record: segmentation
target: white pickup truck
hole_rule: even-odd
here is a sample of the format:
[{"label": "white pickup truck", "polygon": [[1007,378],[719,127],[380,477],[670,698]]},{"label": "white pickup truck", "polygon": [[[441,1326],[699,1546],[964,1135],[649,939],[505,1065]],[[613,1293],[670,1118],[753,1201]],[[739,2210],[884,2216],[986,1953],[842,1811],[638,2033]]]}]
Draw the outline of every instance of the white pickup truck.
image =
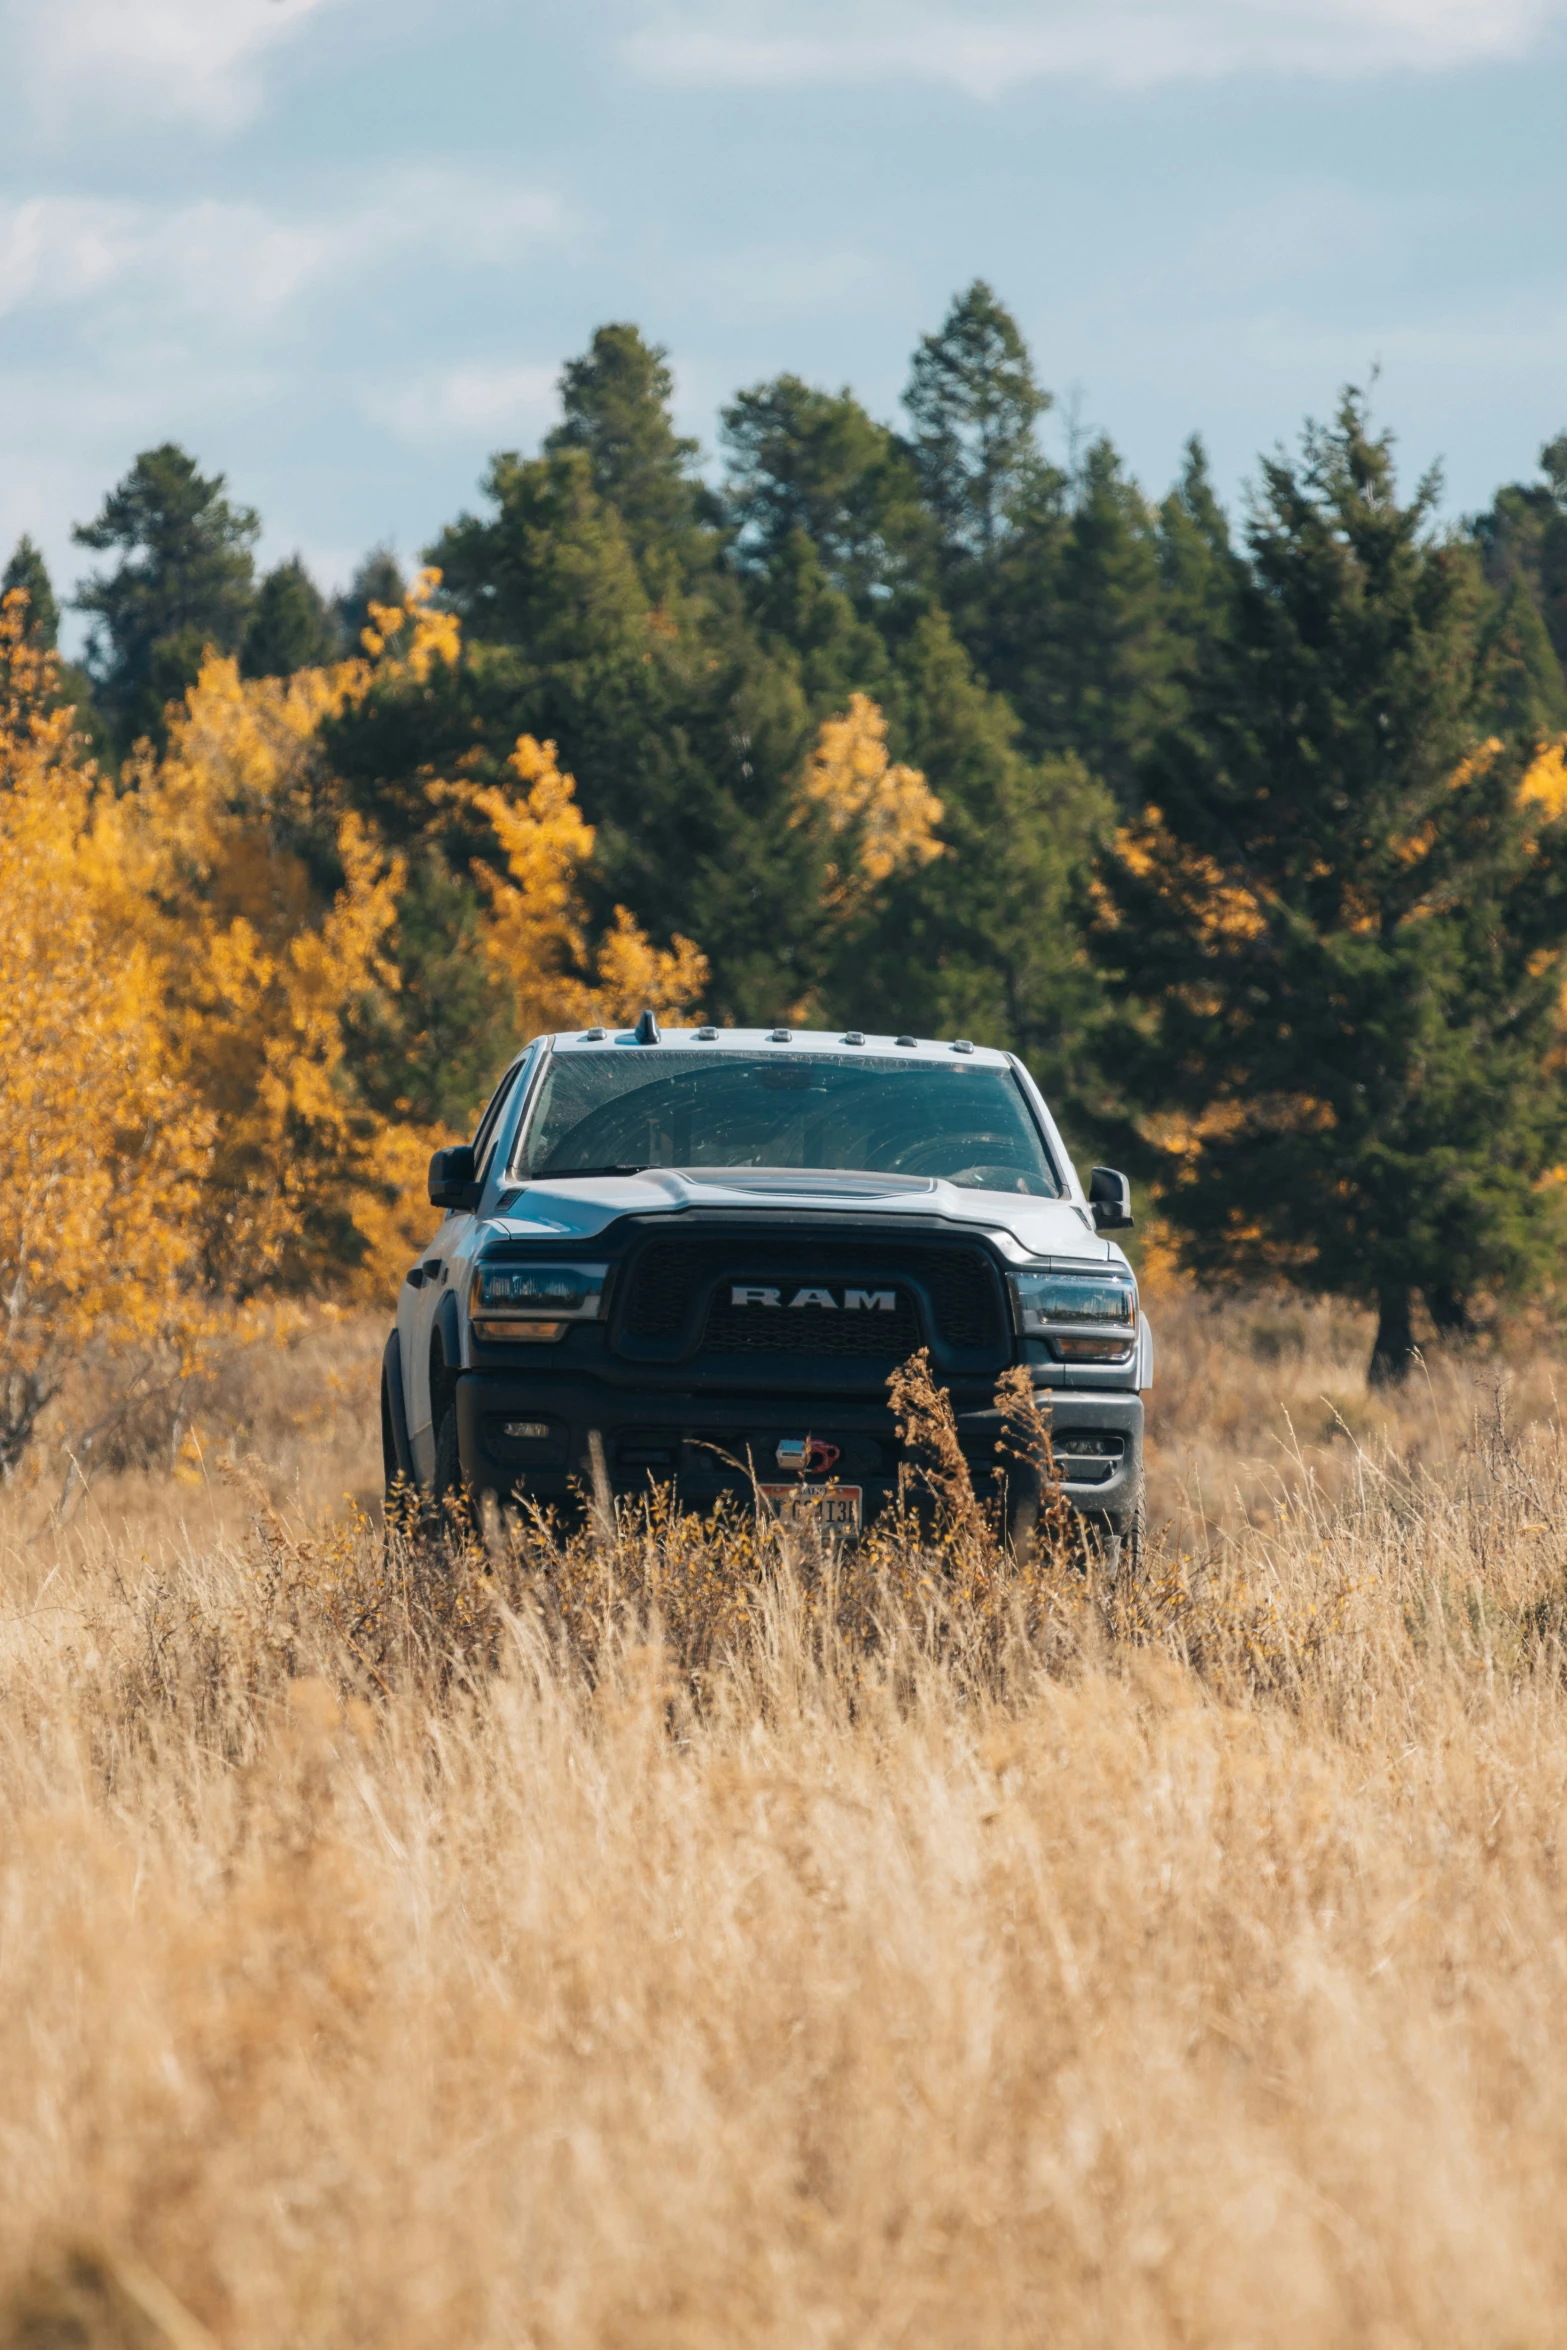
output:
[{"label": "white pickup truck", "polygon": [[470,1144],[435,1154],[429,1193],[445,1220],[405,1279],[383,1364],[382,1419],[386,1471],[440,1499],[457,1490],[567,1504],[595,1482],[632,1495],[664,1480],[695,1510],[763,1486],[786,1511],[810,1506],[845,1532],[860,1526],[897,1492],[900,1452],[886,1387],[889,1373],[923,1347],[950,1399],[977,1490],[1016,1511],[1031,1501],[998,1452],[997,1377],[1023,1362],[1049,1410],[1066,1495],[1116,1546],[1141,1525],[1143,1403],[1152,1375],[1152,1340],[1126,1256],[1105,1234],[1132,1223],[1126,1178],[1097,1167],[1085,1192],[1044,1101],[1017,1058],[967,1042],[796,1030],[661,1030],[650,1012],[632,1029],[541,1036],[507,1070]]}]

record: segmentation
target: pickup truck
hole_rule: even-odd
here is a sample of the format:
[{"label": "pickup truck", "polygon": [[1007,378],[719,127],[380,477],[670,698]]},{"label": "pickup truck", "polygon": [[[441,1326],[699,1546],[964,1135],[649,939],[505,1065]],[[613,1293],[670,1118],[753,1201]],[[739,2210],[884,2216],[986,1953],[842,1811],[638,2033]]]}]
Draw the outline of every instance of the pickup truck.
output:
[{"label": "pickup truck", "polygon": [[1133,1271],[1109,1233],[1132,1223],[1127,1179],[1097,1167],[1085,1192],[1043,1098],[1016,1056],[958,1041],[790,1029],[661,1029],[650,1012],[632,1028],[540,1036],[506,1070],[471,1143],[435,1153],[428,1191],[445,1220],[404,1281],[383,1361],[381,1418],[386,1475],[442,1504],[458,1493],[569,1506],[591,1490],[633,1496],[666,1481],[691,1510],[759,1491],[787,1516],[809,1510],[850,1534],[897,1494],[901,1457],[886,1385],[890,1374],[923,1347],[950,1401],[978,1494],[998,1498],[1014,1521],[1032,1499],[998,1453],[997,1377],[1023,1362],[1049,1412],[1064,1493],[1116,1552],[1141,1526],[1143,1406],[1154,1354]]}]

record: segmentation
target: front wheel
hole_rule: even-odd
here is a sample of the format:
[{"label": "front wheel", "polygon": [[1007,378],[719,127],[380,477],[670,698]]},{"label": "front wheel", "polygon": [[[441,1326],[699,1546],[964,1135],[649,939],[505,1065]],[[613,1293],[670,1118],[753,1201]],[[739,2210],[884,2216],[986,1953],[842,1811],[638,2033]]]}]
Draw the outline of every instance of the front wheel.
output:
[{"label": "front wheel", "polygon": [[400,1496],[406,1496],[409,1490],[408,1480],[399,1456],[393,1400],[387,1371],[383,1368],[380,1393],[381,1434],[383,1461],[383,1500],[385,1513],[390,1516],[398,1506]]},{"label": "front wheel", "polygon": [[1133,1577],[1142,1574],[1145,1558],[1146,1536],[1146,1489],[1140,1479],[1132,1506],[1118,1529],[1110,1538],[1109,1563],[1118,1573]]},{"label": "front wheel", "polygon": [[444,1518],[450,1505],[458,1502],[467,1493],[461,1465],[456,1404],[449,1403],[440,1420],[436,1436],[432,1500],[437,1520]]}]

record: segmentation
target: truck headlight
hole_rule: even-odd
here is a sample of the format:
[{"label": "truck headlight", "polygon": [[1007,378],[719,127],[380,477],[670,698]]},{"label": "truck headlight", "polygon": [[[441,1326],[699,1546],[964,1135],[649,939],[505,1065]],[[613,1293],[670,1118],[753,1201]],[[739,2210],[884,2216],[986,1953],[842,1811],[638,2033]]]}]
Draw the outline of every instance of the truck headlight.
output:
[{"label": "truck headlight", "polygon": [[1014,1272],[1008,1275],[1016,1328],[1022,1336],[1046,1339],[1059,1361],[1118,1366],[1131,1362],[1136,1343],[1137,1299],[1135,1284],[1130,1273],[1041,1269]]},{"label": "truck headlight", "polygon": [[470,1295],[470,1312],[474,1334],[483,1341],[505,1343],[554,1341],[560,1339],[572,1324],[601,1318],[609,1267],[602,1265],[481,1263],[475,1269]]}]

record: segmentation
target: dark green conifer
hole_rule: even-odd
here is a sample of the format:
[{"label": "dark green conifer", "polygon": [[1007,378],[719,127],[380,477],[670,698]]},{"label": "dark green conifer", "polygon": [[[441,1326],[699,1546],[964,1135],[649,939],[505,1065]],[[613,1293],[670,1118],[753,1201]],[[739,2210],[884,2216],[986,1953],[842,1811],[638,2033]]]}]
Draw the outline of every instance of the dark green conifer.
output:
[{"label": "dark green conifer", "polygon": [[901,646],[885,694],[892,753],[920,767],[944,806],[940,831],[947,853],[896,884],[868,935],[847,939],[830,998],[839,1018],[892,1028],[910,1026],[932,1034],[966,1033],[1014,1050],[1027,1059],[1061,1110],[1084,1127],[1093,1117],[1090,1047],[1103,1004],[1099,978],[1084,952],[1076,904],[1111,816],[1105,796],[1073,757],[1031,761],[1019,751],[1017,723],[1003,699],[985,688],[941,611],[921,615]]},{"label": "dark green conifer", "polygon": [[203,477],[191,456],[172,443],[142,453],[107,498],[97,519],[72,531],[77,544],[119,556],[114,570],[92,576],[74,601],[94,622],[89,663],[99,697],[122,751],[140,735],[162,738],[165,706],[195,681],[205,649],[236,652],[249,622],[254,597],[252,549],[261,527],[254,511],[229,503],[224,476]]},{"label": "dark green conifer", "polygon": [[342,650],[351,656],[361,653],[364,630],[372,625],[371,605],[401,609],[407,594],[408,582],[392,548],[382,543],[369,551],[357,568],[349,587],[335,598],[335,611]]},{"label": "dark green conifer", "polygon": [[1159,572],[1164,593],[1165,621],[1173,636],[1172,666],[1178,670],[1188,666],[1199,647],[1208,645],[1228,628],[1239,567],[1227,517],[1214,487],[1203,441],[1194,434],[1186,445],[1181,478],[1159,507],[1157,530]]},{"label": "dark green conifer", "polygon": [[912,447],[927,502],[939,523],[950,563],[957,567],[966,558],[989,564],[1035,486],[1040,463],[1035,430],[1052,397],[1037,382],[1028,348],[1014,319],[983,280],[976,280],[953,304],[939,332],[923,337],[914,357],[905,402],[912,425]]},{"label": "dark green conifer", "polygon": [[847,388],[836,396],[810,386],[797,376],[786,374],[739,394],[723,414],[723,436],[730,463],[726,502],[739,564],[749,574],[762,577],[798,563],[790,542],[800,533],[812,544],[823,577],[862,610],[872,610],[929,572],[935,537],[914,464],[889,429],[873,420]]},{"label": "dark green conifer", "polygon": [[58,642],[59,610],[44,557],[30,536],[23,534],[0,577],[0,598],[18,589],[28,597],[27,634],[31,642],[42,651],[55,651]]},{"label": "dark green conifer", "polygon": [[1535,595],[1559,659],[1567,666],[1567,436],[1566,432],[1546,444],[1539,453],[1542,481],[1529,484],[1513,483],[1499,489],[1490,509],[1476,521],[1475,532],[1492,582],[1500,587],[1521,576]]},{"label": "dark green conifer", "polygon": [[1106,1069],[1121,1086],[1188,1262],[1211,1278],[1284,1277],[1307,1290],[1362,1297],[1378,1311],[1373,1376],[1400,1377],[1409,1357],[1416,1292],[1441,1328],[1461,1325],[1475,1292],[1528,1280],[1548,1215],[1540,1179],[1563,1147],[1563,1094],[1554,1076],[1567,892],[1567,826],[1518,799],[1527,746],[1491,738],[1497,688],[1484,599],[1467,553],[1436,532],[1434,477],[1401,503],[1388,436],[1372,435],[1361,396],[1347,392],[1331,429],[1308,429],[1299,461],[1267,461],[1228,626],[1198,646],[1189,712],[1144,762],[1148,815],[1129,846],[1104,861],[1097,951],[1127,1015]]},{"label": "dark green conifer", "polygon": [[1137,800],[1137,767],[1162,723],[1175,712],[1170,680],[1178,649],[1170,627],[1171,601],[1162,578],[1156,520],[1108,439],[1099,437],[1087,451],[1060,552],[1058,595],[1046,669],[1026,668],[1017,683],[1017,700],[1033,739],[1060,751],[1074,751],[1126,808]]},{"label": "dark green conifer", "polygon": [[545,453],[585,452],[595,494],[618,514],[638,563],[654,565],[648,584],[658,594],[665,588],[671,560],[684,569],[702,568],[715,554],[716,500],[694,474],[698,443],[675,432],[671,412],[673,381],[662,346],[648,344],[634,325],[619,323],[597,328],[588,352],[566,364],[561,380],[563,419],[546,437]]},{"label": "dark green conifer", "polygon": [[241,667],[244,675],[285,677],[305,668],[327,665],[338,657],[342,639],[333,614],[300,556],[296,554],[271,570],[261,582],[241,652]]}]

